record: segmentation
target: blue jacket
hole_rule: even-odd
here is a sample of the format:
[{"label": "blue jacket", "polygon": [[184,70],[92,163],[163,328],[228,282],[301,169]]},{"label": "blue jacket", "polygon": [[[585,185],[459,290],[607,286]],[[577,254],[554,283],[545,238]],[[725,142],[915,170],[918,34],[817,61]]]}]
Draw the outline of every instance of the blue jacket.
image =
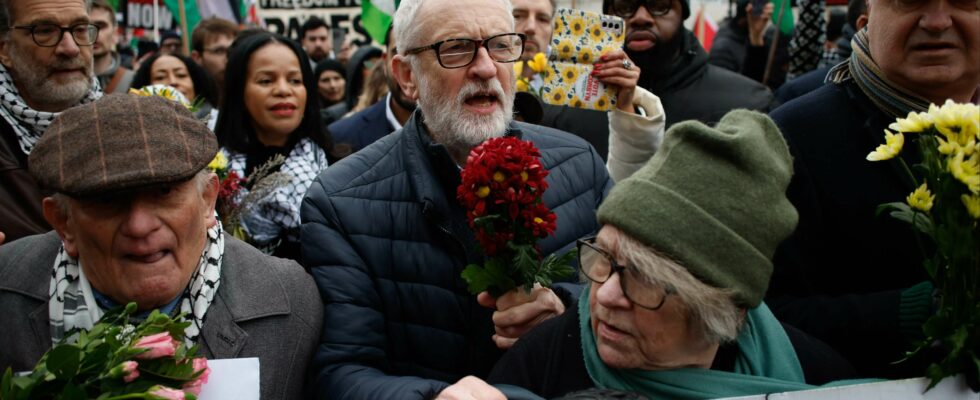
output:
[{"label": "blue jacket", "polygon": [[[468,263],[483,261],[455,195],[460,172],[443,145],[432,143],[416,112],[403,129],[387,136],[329,168],[313,184],[302,207],[302,254],[314,277],[324,302],[324,328],[321,342],[311,368],[319,398],[371,399],[394,398],[431,398],[451,383],[466,375],[485,377],[502,352],[493,345],[492,311],[479,305],[459,275]],[[557,215],[557,233],[539,243],[545,254],[563,249],[598,228],[594,211],[613,184],[596,152],[582,139],[553,129],[514,122],[509,133],[534,142],[541,152],[543,165],[550,170],[544,201]]]},{"label": "blue jacket", "polygon": [[352,152],[356,152],[395,130],[386,117],[387,96],[370,106],[350,116],[331,123],[327,128],[335,144],[346,143],[350,145]]}]

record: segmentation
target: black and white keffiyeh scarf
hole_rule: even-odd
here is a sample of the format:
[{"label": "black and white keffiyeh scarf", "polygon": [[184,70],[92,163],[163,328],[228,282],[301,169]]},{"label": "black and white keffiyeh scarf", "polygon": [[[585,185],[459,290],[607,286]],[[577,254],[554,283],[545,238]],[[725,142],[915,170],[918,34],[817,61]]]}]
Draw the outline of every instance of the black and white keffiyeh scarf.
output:
[{"label": "black and white keffiyeh scarf", "polygon": [[[92,289],[80,266],[78,260],[68,255],[62,245],[55,260],[49,292],[49,319],[53,344],[64,337],[66,333],[76,328],[91,329],[104,312],[96,303]],[[185,331],[187,345],[193,345],[201,332],[206,314],[219,287],[224,248],[224,235],[220,222],[207,230],[205,247],[203,251],[197,268],[191,277],[189,286],[181,295],[179,303],[181,313],[186,313],[191,322]]]},{"label": "black and white keffiyeh scarf", "polygon": [[[37,141],[59,113],[36,111],[28,106],[13,83],[13,79],[5,67],[0,63],[0,114],[18,136],[18,141],[22,151],[29,155]],[[103,96],[97,77],[92,77],[92,88],[78,104],[85,104],[97,100]]]},{"label": "black and white keffiyeh scarf", "polygon": [[[251,239],[265,251],[269,252],[275,248],[265,248],[271,244],[276,244],[281,239],[298,241],[298,230],[300,223],[300,207],[302,200],[313,181],[328,165],[327,155],[311,138],[303,138],[296,143],[278,170],[290,177],[289,182],[276,188],[242,216],[242,224]],[[229,161],[229,171],[235,171],[241,176],[246,176],[247,155],[222,148]],[[242,197],[247,190],[243,189]]]}]

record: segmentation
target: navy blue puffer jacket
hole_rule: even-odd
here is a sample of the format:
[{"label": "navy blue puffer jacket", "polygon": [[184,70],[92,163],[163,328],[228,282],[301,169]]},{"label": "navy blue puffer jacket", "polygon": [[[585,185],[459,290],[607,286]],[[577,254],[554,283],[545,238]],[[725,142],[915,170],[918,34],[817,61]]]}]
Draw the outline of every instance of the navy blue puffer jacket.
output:
[{"label": "navy blue puffer jacket", "polygon": [[[466,374],[484,377],[502,353],[492,342],[492,311],[480,306],[459,275],[468,263],[482,261],[455,195],[460,173],[443,146],[431,142],[416,112],[403,129],[391,134],[325,170],[313,184],[302,206],[302,252],[305,263],[311,270],[324,301],[324,326],[320,345],[311,367],[317,397],[353,399],[430,398]],[[598,230],[594,212],[612,185],[601,159],[590,145],[576,136],[548,128],[514,122],[508,133],[534,142],[541,152],[543,164],[550,172],[544,201],[557,215],[557,234],[539,242],[545,254],[565,249],[577,239]]]}]

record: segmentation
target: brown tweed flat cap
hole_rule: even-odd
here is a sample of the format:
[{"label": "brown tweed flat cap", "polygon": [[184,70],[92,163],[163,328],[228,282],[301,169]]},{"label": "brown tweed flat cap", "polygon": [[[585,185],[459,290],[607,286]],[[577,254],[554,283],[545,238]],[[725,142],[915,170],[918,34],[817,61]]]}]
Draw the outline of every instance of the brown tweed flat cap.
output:
[{"label": "brown tweed flat cap", "polygon": [[178,182],[188,179],[207,166],[218,150],[215,135],[183,106],[175,102],[154,96],[147,97],[128,94],[109,94],[97,101],[63,111],[51,124],[29,155],[29,171],[41,186],[75,197],[84,197],[159,184]]}]

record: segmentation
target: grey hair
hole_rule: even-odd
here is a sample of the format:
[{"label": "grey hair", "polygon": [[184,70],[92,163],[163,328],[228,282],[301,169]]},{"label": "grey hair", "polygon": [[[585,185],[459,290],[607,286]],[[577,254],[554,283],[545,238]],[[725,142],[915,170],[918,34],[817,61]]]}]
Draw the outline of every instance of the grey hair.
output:
[{"label": "grey hair", "polygon": [[610,226],[618,237],[615,253],[624,258],[628,264],[633,266],[652,284],[666,289],[682,302],[688,320],[689,328],[702,335],[702,339],[709,343],[722,343],[734,341],[745,320],[743,310],[736,305],[731,291],[711,286],[699,280],[684,267],[669,257],[627,235],[613,226]]},{"label": "grey hair", "polygon": [[[398,49],[399,54],[406,54],[406,50],[423,45],[421,35],[425,27],[416,22],[418,12],[422,5],[427,0],[403,0],[399,5],[395,13],[393,22],[395,39]],[[506,6],[508,16],[513,15],[513,7],[510,0],[495,0],[500,2]],[[514,30],[514,22],[511,17],[511,30]]]},{"label": "grey hair", "polygon": [[[4,39],[8,38],[11,26],[11,14],[10,7],[13,0],[0,0],[0,30],[2,30],[2,35],[0,38]],[[91,11],[92,7],[92,0],[84,0],[86,11]]]},{"label": "grey hair", "polygon": [[[63,193],[57,192],[50,197],[54,202],[63,216],[70,216],[71,212],[69,205],[72,197]],[[215,175],[209,168],[204,168],[192,177],[195,181],[195,186],[199,193],[203,193],[212,176]]]}]

